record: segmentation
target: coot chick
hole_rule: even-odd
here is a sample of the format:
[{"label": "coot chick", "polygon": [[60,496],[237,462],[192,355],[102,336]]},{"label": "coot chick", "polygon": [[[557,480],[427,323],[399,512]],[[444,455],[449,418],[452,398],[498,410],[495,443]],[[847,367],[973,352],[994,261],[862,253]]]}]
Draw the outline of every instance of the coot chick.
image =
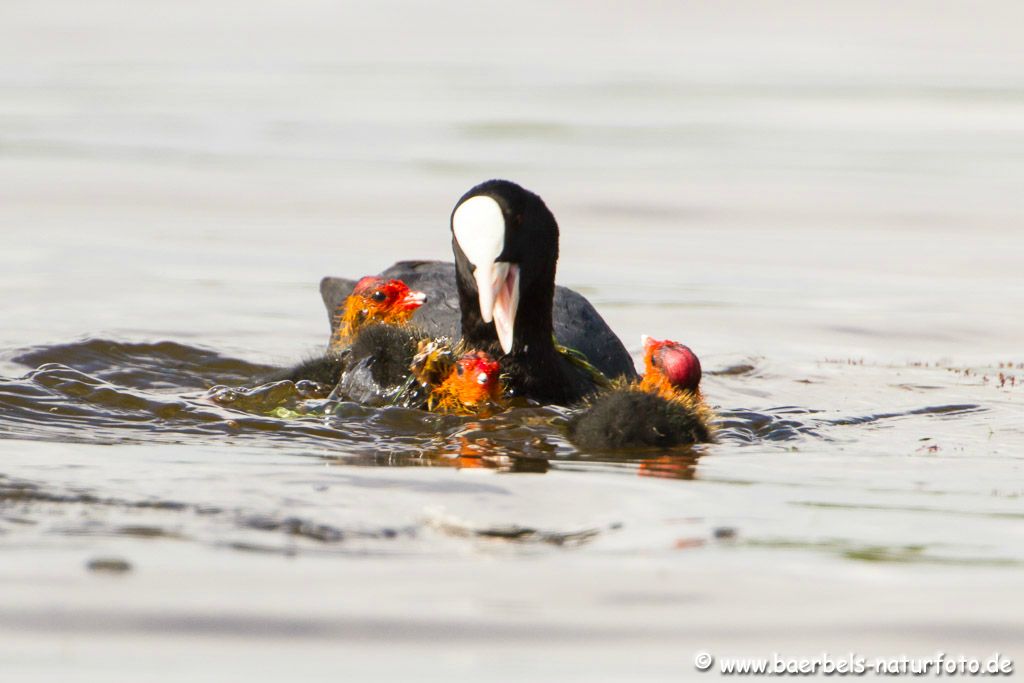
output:
[{"label": "coot chick", "polygon": [[604,450],[643,447],[663,448],[710,441],[712,431],[709,424],[712,414],[702,399],[699,389],[701,374],[699,359],[687,346],[671,341],[661,341],[645,338],[645,374],[640,382],[620,383],[586,403],[581,411],[569,421],[569,439],[583,449]]},{"label": "coot chick", "polygon": [[[414,311],[427,300],[423,292],[410,289],[402,280],[368,276],[357,282],[349,295],[337,306],[332,318],[335,322],[327,352],[323,355],[306,360],[267,379],[271,381],[290,380],[295,382],[309,380],[332,388],[337,385],[349,360],[349,350],[365,330],[376,325],[394,326],[396,331],[389,337],[380,337],[383,333],[374,333],[362,343],[363,357],[374,353],[374,344],[387,345],[391,353],[396,343],[400,350],[401,344],[394,337],[402,338],[401,327],[407,324]],[[379,352],[386,363],[388,350]]]}]

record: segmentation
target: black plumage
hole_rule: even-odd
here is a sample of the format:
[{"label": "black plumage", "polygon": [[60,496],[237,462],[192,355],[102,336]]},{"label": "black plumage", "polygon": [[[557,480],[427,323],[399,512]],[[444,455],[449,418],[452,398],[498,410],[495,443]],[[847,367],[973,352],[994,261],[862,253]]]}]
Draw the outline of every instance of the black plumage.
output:
[{"label": "black plumage", "polygon": [[384,405],[392,402],[405,387],[411,374],[410,368],[422,335],[412,327],[386,324],[373,324],[360,331],[347,353],[346,363],[337,390],[345,398],[367,405]]},{"label": "black plumage", "polygon": [[569,424],[569,438],[578,447],[589,450],[608,450],[645,447],[666,448],[709,441],[711,437],[707,422],[707,410],[702,408],[698,400],[691,401],[666,398],[642,391],[634,386],[616,388],[594,399],[592,403],[571,418]]}]

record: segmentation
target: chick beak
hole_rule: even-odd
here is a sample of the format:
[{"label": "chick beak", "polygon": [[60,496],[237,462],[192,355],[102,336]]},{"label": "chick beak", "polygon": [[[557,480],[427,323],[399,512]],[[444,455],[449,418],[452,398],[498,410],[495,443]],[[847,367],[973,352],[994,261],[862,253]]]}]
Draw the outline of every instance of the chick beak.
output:
[{"label": "chick beak", "polygon": [[409,290],[403,298],[399,301],[399,305],[403,310],[412,311],[416,310],[426,302],[427,297],[424,292],[415,290]]},{"label": "chick beak", "polygon": [[493,262],[489,264],[476,266],[474,273],[478,291],[482,319],[486,323],[494,322],[500,345],[505,353],[511,353],[514,336],[514,324],[519,302],[519,266],[505,262]]}]

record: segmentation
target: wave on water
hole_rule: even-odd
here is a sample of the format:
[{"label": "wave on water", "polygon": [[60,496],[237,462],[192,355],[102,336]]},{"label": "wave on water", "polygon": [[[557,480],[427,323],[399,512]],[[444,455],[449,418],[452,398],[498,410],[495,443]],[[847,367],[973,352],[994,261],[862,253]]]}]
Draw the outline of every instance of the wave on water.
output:
[{"label": "wave on water", "polygon": [[241,384],[270,373],[275,368],[224,356],[212,350],[168,341],[149,343],[133,343],[102,339],[88,339],[71,343],[34,347],[5,354],[12,362],[33,368],[51,364],[65,365],[92,377],[110,384],[150,391],[178,391],[192,389],[207,389],[216,384]]}]

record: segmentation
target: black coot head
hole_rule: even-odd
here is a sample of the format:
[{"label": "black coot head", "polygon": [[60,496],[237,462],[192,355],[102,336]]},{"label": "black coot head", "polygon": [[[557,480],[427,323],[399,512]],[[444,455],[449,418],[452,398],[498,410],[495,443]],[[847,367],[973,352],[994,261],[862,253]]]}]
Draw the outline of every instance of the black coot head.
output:
[{"label": "black coot head", "polygon": [[554,217],[540,197],[516,184],[505,180],[490,180],[470,189],[456,204],[451,217],[454,253],[462,312],[463,336],[469,342],[479,344],[496,338],[505,354],[538,338],[551,338],[551,315],[558,248],[558,227]]}]

